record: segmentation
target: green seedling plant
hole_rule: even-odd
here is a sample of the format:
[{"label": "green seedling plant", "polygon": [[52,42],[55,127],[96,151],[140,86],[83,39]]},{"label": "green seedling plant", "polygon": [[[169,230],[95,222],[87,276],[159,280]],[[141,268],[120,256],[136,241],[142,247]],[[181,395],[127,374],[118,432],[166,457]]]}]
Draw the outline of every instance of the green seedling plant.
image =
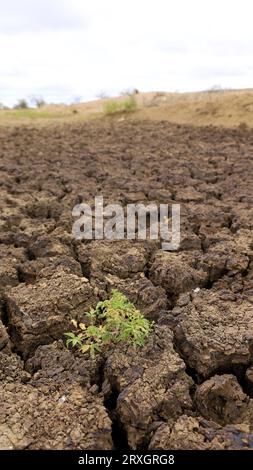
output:
[{"label": "green seedling plant", "polygon": [[153,327],[153,323],[146,319],[127,298],[124,294],[114,289],[110,299],[98,302],[97,307],[85,313],[84,321],[78,324],[76,320],[72,320],[72,324],[74,325],[76,332],[68,332],[64,334],[67,338],[66,343],[67,347],[77,348],[80,352],[89,354],[93,358],[112,344],[121,343],[125,343],[132,344],[137,347],[143,346]]}]

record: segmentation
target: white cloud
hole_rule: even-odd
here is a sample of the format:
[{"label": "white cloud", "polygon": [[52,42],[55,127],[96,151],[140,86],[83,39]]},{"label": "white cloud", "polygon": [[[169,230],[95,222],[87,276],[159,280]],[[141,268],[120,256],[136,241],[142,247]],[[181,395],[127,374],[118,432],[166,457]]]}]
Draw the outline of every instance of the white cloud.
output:
[{"label": "white cloud", "polygon": [[253,59],[252,55],[253,33],[251,22],[253,8],[251,0],[205,0],[154,0],[106,0],[49,0],[11,0],[7,2],[0,0],[1,7],[0,28],[0,100],[11,104],[21,97],[27,97],[33,94],[43,94],[46,100],[69,101],[77,94],[86,99],[91,98],[101,89],[114,93],[131,86],[144,90],[191,90],[204,89],[216,84],[227,87],[253,87]]},{"label": "white cloud", "polygon": [[31,31],[31,32],[66,29],[85,27],[86,22],[78,7],[79,6],[79,2],[64,0],[1,0],[0,31],[9,34]]}]

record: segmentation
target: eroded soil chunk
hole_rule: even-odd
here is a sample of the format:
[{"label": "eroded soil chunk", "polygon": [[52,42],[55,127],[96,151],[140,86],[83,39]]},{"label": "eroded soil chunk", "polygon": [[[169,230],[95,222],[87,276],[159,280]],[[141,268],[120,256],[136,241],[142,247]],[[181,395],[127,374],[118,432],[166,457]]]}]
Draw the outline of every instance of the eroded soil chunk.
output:
[{"label": "eroded soil chunk", "polygon": [[47,394],[27,384],[12,383],[0,386],[0,450],[21,449],[42,450],[51,449],[63,450],[72,449],[112,449],[111,430],[111,423],[100,398],[91,394],[78,386],[67,389],[65,395],[58,392]]},{"label": "eroded soil chunk", "polygon": [[192,406],[190,392],[192,381],[185,371],[185,364],[174,349],[172,341],[173,337],[168,327],[157,327],[151,335],[143,349],[136,351],[132,346],[124,350],[122,347],[118,348],[108,357],[105,367],[105,381],[104,388],[108,382],[112,390],[118,393],[116,412],[126,431],[130,447],[134,449],[147,440],[153,424],[161,419],[174,419]]},{"label": "eroded soil chunk", "polygon": [[35,350],[36,346],[52,342],[55,339],[62,338],[64,332],[68,331],[70,327],[70,320],[73,318],[80,320],[84,314],[91,306],[96,304],[96,298],[90,285],[87,279],[71,274],[67,273],[63,270],[59,269],[49,279],[45,278],[40,279],[34,284],[27,285],[21,284],[9,290],[6,297],[10,329],[12,332],[12,338],[17,349],[26,355]]},{"label": "eroded soil chunk", "polygon": [[216,372],[224,370],[236,371],[242,366],[249,364],[253,357],[253,305],[245,299],[224,300],[219,292],[210,290],[201,289],[192,295],[192,301],[181,307],[175,307],[175,336],[177,344],[187,364],[192,368],[196,370],[199,375],[206,377],[210,376]]}]

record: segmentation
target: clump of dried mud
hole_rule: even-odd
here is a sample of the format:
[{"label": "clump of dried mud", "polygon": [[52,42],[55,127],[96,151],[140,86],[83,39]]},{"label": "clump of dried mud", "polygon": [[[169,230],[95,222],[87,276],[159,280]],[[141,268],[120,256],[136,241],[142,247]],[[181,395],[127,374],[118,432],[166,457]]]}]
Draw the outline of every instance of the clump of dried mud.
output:
[{"label": "clump of dried mud", "polygon": [[[94,123],[39,128],[23,127],[0,129],[0,257],[0,449],[240,449],[253,448],[253,215],[252,166],[253,132],[246,129],[223,130],[172,125],[166,122],[130,122],[103,121]],[[71,211],[75,204],[82,202],[93,204],[96,195],[103,195],[106,203],[115,202],[125,205],[130,202],[181,203],[181,244],[178,252],[164,252],[157,241],[76,241],[71,234],[72,222]],[[145,346],[137,352],[132,346],[118,346],[95,360],[67,350],[62,340],[64,332],[69,329],[71,318],[81,319],[84,312],[109,295],[113,287],[125,293],[148,318],[155,321],[156,325]]]}]

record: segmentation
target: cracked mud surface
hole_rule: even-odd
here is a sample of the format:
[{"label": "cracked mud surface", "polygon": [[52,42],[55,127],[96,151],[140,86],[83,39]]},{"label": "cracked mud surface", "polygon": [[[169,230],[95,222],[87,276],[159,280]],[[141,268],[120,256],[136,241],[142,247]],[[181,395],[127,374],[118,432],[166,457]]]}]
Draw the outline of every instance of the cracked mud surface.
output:
[{"label": "cracked mud surface", "polygon": [[[173,125],[166,122],[132,122],[98,121],[94,123],[39,128],[23,127],[0,129],[0,364],[0,449],[253,449],[253,200],[253,132],[246,129],[224,130]],[[181,203],[181,244],[178,252],[164,252],[157,241],[76,241],[71,234],[73,220],[71,212],[75,204],[82,202],[93,204],[96,195],[103,195],[106,203]],[[95,360],[66,349],[62,340],[72,318],[81,320],[83,313],[101,299],[108,298],[113,287],[126,294],[144,314],[157,324],[144,347],[138,351],[127,345],[117,346]]]}]

